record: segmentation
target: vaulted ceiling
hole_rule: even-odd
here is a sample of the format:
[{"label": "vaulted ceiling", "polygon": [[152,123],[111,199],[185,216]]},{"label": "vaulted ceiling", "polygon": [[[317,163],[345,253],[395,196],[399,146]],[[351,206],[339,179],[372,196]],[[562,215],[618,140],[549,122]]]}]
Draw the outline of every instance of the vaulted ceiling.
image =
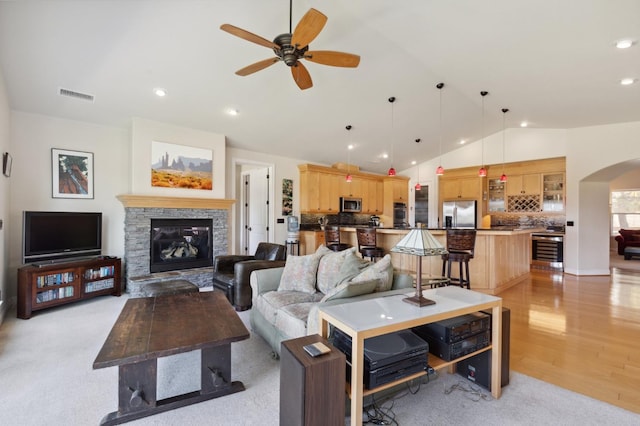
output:
[{"label": "vaulted ceiling", "polygon": [[[115,126],[129,126],[131,117],[136,116],[224,134],[229,146],[329,164],[347,161],[347,144],[356,145],[349,159],[368,171],[384,172],[392,163],[398,170],[439,155],[441,140],[443,152],[458,148],[460,140],[476,140],[502,129],[502,107],[511,109],[505,117],[507,127],[516,127],[523,121],[540,128],[568,128],[640,120],[640,2],[636,0],[454,0],[407,0],[293,1],[293,28],[311,6],[325,14],[329,20],[309,50],[337,50],[361,55],[358,68],[337,68],[304,61],[313,81],[313,87],[303,91],[296,86],[286,65],[281,62],[243,78],[233,72],[274,55],[271,50],[220,31],[220,24],[229,23],[270,40],[289,31],[289,0],[272,0],[131,0],[127,1],[26,1],[0,2],[0,60],[12,109]],[[59,95],[60,87],[95,96],[93,102]],[[636,43],[629,49],[616,49],[615,42],[628,37]],[[168,95],[159,99],[152,91],[161,86]],[[622,87],[621,78],[635,78],[637,83]],[[237,117],[226,114],[229,108],[239,111]],[[490,92],[484,99],[484,114],[480,92]],[[441,92],[435,87],[438,82],[446,83]],[[392,159],[381,159],[385,151]]]}]

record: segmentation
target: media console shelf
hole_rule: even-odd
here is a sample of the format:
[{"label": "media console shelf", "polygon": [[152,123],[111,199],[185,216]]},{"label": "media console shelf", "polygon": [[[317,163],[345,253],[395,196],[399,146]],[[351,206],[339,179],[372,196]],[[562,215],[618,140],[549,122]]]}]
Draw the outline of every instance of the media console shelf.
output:
[{"label": "media console shelf", "polygon": [[44,309],[93,297],[105,295],[121,296],[121,260],[117,258],[111,258],[97,257],[97,258],[42,265],[27,265],[18,269],[18,294],[17,317],[23,319],[31,318],[33,311]]},{"label": "media console shelf", "polygon": [[497,297],[454,286],[447,286],[423,291],[423,296],[437,303],[422,308],[403,302],[403,298],[413,294],[395,295],[321,307],[319,311],[320,336],[327,338],[330,326],[335,326],[350,337],[352,342],[351,357],[351,379],[346,388],[351,400],[351,425],[362,425],[363,396],[418,377],[426,373],[421,372],[371,390],[364,390],[364,343],[365,339],[479,311],[490,309],[492,313],[491,332],[492,345],[452,361],[445,361],[429,354],[429,365],[438,371],[447,368],[454,373],[456,362],[488,350],[492,349],[491,366],[491,392],[494,398],[499,398],[501,393],[501,384],[502,300]]}]

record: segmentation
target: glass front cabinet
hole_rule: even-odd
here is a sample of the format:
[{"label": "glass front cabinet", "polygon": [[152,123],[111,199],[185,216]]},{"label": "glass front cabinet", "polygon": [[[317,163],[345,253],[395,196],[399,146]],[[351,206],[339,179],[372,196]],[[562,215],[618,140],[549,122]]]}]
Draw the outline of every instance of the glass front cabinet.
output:
[{"label": "glass front cabinet", "polygon": [[506,192],[505,182],[501,182],[499,178],[490,178],[487,183],[488,185],[488,212],[506,212],[506,203],[505,190]]},{"label": "glass front cabinet", "polygon": [[557,212],[564,211],[564,173],[557,173],[555,174],[547,174],[543,175],[543,197],[542,212]]}]

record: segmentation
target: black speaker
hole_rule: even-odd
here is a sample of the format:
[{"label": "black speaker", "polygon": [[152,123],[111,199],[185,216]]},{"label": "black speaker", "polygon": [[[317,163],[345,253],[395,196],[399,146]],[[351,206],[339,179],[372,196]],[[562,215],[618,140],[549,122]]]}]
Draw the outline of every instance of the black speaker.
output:
[{"label": "black speaker", "polygon": [[[458,362],[457,361],[456,368],[457,373],[462,376],[491,391],[491,355],[493,350],[492,349]],[[510,349],[510,309],[502,307],[502,339],[501,386],[503,387],[509,384],[509,379],[510,369],[509,365]],[[492,310],[481,311],[491,316]]]}]

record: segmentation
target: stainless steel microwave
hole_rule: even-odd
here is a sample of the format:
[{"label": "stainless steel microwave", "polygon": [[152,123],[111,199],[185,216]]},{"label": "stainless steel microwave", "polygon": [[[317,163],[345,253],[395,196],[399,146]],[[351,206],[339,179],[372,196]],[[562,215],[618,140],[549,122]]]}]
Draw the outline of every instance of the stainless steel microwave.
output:
[{"label": "stainless steel microwave", "polygon": [[340,197],[340,212],[349,212],[360,213],[362,210],[362,199],[360,198],[344,197]]}]

